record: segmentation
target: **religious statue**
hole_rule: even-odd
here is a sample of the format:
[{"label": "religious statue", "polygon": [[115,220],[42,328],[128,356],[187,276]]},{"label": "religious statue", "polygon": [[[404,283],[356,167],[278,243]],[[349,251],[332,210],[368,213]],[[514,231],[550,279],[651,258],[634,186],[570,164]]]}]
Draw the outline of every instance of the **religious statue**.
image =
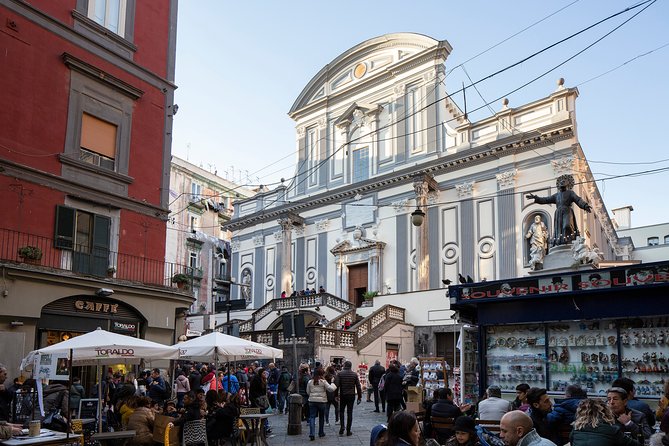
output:
[{"label": "religious statue", "polygon": [[573,203],[587,212],[591,212],[591,208],[589,204],[575,193],[572,189],[574,185],[574,179],[572,175],[562,175],[555,181],[559,192],[547,197],[542,197],[532,194],[525,195],[527,199],[533,199],[536,204],[556,204],[556,209],[554,219],[554,228],[552,242],[553,246],[569,244],[580,234],[577,226],[574,212],[572,208]]},{"label": "religious statue", "polygon": [[246,302],[250,303],[252,298],[251,299],[252,294],[251,281],[251,273],[249,269],[244,269],[242,273],[241,286],[241,290],[242,298],[246,300]]},{"label": "religious statue", "polygon": [[540,215],[536,215],[532,224],[527,232],[526,237],[529,241],[530,245],[530,264],[532,270],[541,270],[543,267],[543,261],[548,248],[548,230]]},{"label": "religious statue", "polygon": [[574,260],[574,265],[575,267],[581,264],[591,264],[596,267],[599,267],[599,262],[603,257],[603,253],[597,248],[588,248],[588,247],[584,238],[580,236],[576,236],[572,245],[572,252]]}]

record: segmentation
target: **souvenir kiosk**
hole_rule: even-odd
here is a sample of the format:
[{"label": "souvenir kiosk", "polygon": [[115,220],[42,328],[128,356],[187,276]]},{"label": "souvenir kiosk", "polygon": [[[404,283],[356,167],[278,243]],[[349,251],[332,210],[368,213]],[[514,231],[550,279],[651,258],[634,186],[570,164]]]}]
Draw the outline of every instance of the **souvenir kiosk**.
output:
[{"label": "souvenir kiosk", "polygon": [[478,325],[479,355],[479,392],[494,384],[500,386],[504,392],[513,393],[518,384],[527,382],[530,386],[547,388],[549,393],[562,395],[567,385],[574,383],[582,386],[591,396],[605,396],[613,380],[624,375],[636,382],[636,396],[641,399],[657,399],[662,395],[664,382],[669,378],[669,261],[621,267],[526,277],[500,281],[455,285],[449,287],[450,307],[458,312],[459,319]]}]

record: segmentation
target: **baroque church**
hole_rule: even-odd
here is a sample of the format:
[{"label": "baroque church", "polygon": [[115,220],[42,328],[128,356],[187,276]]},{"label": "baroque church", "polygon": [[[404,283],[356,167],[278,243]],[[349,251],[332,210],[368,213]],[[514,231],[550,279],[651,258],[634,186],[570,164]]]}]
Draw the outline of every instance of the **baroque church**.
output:
[{"label": "baroque church", "polygon": [[[524,195],[548,196],[556,192],[556,178],[569,173],[575,178],[574,191],[592,206],[592,214],[576,209],[576,222],[586,244],[611,261],[627,254],[619,242],[577,137],[575,111],[578,89],[565,86],[562,79],[534,102],[515,106],[504,100],[491,117],[472,123],[450,97],[445,84],[446,61],[452,49],[448,42],[413,33],[395,33],[369,39],[339,55],[316,74],[297,97],[288,114],[295,121],[298,156],[294,178],[273,190],[234,203],[234,216],[224,227],[232,232],[232,275],[241,286],[232,287],[232,299],[245,297],[254,315],[240,325],[241,336],[274,344],[290,343],[280,334],[285,314],[303,312],[308,326],[325,314],[328,324],[302,336],[302,358],[329,361],[337,354],[367,362],[393,355],[406,362],[413,355],[444,353],[437,334],[441,330],[458,331],[444,293],[444,283],[468,276],[477,282],[523,276],[530,272],[530,252],[526,233],[538,215],[548,228],[553,228],[553,209],[535,203]],[[381,338],[398,326],[399,342],[386,342]],[[282,299],[296,291],[317,289],[315,295]],[[351,328],[342,332],[346,319]]]}]

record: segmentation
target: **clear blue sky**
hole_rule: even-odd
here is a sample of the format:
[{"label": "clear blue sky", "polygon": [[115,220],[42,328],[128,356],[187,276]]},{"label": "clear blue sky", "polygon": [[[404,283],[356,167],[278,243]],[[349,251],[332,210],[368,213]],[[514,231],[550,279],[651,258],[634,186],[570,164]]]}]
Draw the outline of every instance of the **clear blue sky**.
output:
[{"label": "clear blue sky", "polygon": [[[368,39],[392,32],[414,32],[450,42],[454,50],[446,62],[446,71],[561,9],[565,9],[463,65],[473,80],[480,79],[614,13],[636,4],[632,1],[608,0],[513,1],[507,2],[473,0],[466,2],[426,1],[254,1],[186,0],[179,3],[176,83],[179,111],[175,118],[172,153],[230,179],[234,167],[235,180],[255,184],[269,184],[293,176],[296,150],[294,122],[286,115],[297,96],[318,71],[344,51]],[[669,45],[657,50],[595,80],[583,83],[636,57],[669,43],[669,1],[660,0],[589,50],[526,88],[508,96],[511,108],[546,96],[554,91],[557,79],[564,76],[566,87],[578,86],[580,94],[576,107],[579,139],[597,179],[669,166],[667,140],[669,92],[668,77]],[[632,226],[669,222],[667,199],[669,171],[657,174],[606,180],[597,182],[608,210],[633,204]],[[573,55],[627,19],[641,7],[605,23],[517,67],[477,86],[487,102],[502,96]],[[446,79],[446,89],[452,93],[469,81],[463,69],[457,68]],[[485,103],[472,88],[467,92],[467,106],[471,110]],[[469,116],[472,122],[492,115],[486,108]],[[491,106],[496,112],[501,106],[499,101]],[[462,96],[453,98],[462,106]],[[646,164],[607,164],[602,162]]]}]

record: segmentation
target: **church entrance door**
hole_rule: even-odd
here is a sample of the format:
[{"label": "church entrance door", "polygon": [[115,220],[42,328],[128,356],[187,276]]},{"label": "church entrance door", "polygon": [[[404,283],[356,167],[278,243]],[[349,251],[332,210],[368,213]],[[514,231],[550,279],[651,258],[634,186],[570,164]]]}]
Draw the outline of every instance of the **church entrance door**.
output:
[{"label": "church entrance door", "polygon": [[363,295],[367,290],[368,282],[368,263],[352,265],[348,265],[348,276],[349,280],[348,287],[348,300],[359,308],[364,300]]}]

